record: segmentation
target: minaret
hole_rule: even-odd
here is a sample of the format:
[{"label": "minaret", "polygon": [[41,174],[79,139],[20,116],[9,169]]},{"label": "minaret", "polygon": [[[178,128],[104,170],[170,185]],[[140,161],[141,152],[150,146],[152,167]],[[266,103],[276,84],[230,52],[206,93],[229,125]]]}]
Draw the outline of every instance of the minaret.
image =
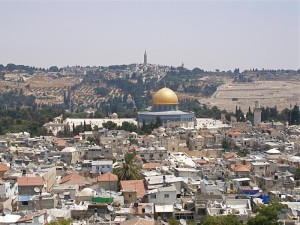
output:
[{"label": "minaret", "polygon": [[258,126],[259,123],[261,123],[261,117],[262,109],[259,102],[257,101],[255,101],[254,116],[254,126]]},{"label": "minaret", "polygon": [[147,66],[147,54],[145,49],[144,56],[144,66]]}]

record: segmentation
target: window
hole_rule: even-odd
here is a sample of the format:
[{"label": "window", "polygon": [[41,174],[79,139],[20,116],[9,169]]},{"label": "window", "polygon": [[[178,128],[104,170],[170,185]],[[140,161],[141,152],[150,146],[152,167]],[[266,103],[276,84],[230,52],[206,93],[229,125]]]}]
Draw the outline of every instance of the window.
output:
[{"label": "window", "polygon": [[165,199],[166,198],[169,198],[169,194],[164,194]]},{"label": "window", "polygon": [[152,199],[156,199],[156,194],[152,194],[150,198]]},{"label": "window", "polygon": [[127,196],[130,198],[132,198],[132,195],[130,194]]},{"label": "window", "polygon": [[28,205],[28,201],[22,201],[22,205]]}]

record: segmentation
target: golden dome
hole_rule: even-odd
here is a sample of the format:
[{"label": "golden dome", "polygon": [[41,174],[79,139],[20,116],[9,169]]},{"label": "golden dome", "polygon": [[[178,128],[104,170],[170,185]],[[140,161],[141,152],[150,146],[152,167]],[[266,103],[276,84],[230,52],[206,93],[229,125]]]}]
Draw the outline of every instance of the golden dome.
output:
[{"label": "golden dome", "polygon": [[165,88],[160,89],[158,92],[156,92],[152,99],[152,103],[155,105],[170,105],[177,104],[179,103],[178,98],[174,91],[173,91],[170,89],[165,87]]}]

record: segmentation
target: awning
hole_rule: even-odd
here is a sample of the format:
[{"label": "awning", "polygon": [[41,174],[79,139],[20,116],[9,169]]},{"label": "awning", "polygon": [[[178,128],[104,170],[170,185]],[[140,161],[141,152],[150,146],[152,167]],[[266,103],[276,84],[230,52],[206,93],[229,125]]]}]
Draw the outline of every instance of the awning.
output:
[{"label": "awning", "polygon": [[92,202],[95,203],[112,203],[114,198],[112,197],[105,198],[101,197],[94,197],[93,199],[92,197]]}]

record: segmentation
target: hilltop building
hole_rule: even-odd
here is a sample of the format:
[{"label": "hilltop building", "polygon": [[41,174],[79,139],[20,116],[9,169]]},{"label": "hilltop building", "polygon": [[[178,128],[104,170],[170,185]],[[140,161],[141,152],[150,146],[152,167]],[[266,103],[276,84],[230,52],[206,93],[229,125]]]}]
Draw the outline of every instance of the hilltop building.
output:
[{"label": "hilltop building", "polygon": [[159,118],[163,125],[165,126],[169,125],[187,128],[194,128],[195,124],[195,117],[194,112],[183,112],[178,109],[179,101],[177,96],[175,92],[170,89],[165,87],[161,89],[155,93],[152,99],[152,107],[150,111],[138,112],[138,124],[140,127],[144,123],[148,124],[151,123],[155,123]]}]

